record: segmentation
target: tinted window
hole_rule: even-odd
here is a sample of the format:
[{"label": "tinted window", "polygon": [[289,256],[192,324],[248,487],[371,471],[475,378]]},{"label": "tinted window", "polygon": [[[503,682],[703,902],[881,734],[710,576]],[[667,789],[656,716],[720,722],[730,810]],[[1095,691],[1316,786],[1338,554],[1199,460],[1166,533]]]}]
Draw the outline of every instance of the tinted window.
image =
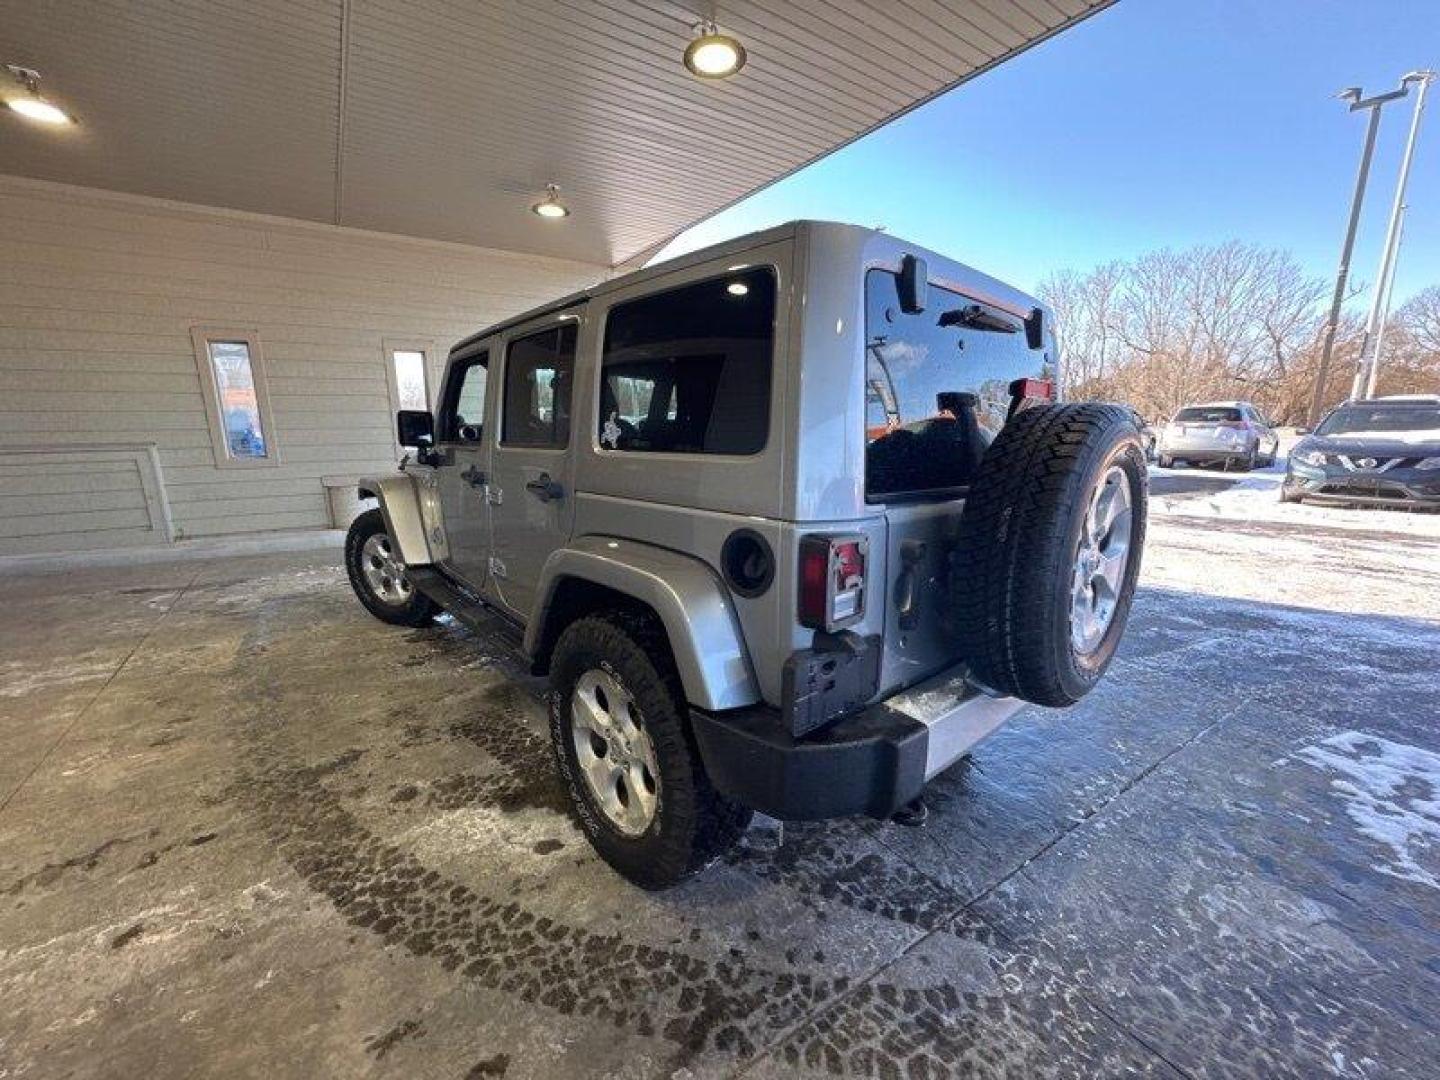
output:
[{"label": "tinted window", "polygon": [[488,376],[488,354],[483,353],[477,356],[457,363],[451,370],[445,391],[445,398],[438,424],[440,441],[460,441],[460,427],[474,428],[477,436],[483,432],[485,399]]},{"label": "tinted window", "polygon": [[511,341],[506,354],[502,439],[504,445],[529,447],[565,447],[569,441],[570,407],[577,329],[573,320],[561,325]]},{"label": "tinted window", "polygon": [[768,432],[776,290],[774,275],[768,268],[753,268],[614,306],[607,320],[603,350],[598,436],[603,449],[638,452],[753,454],[764,448]]},{"label": "tinted window", "polygon": [[1440,407],[1418,405],[1410,406],[1366,407],[1362,406],[1339,409],[1326,418],[1315,431],[1319,435],[1333,435],[1363,433],[1389,433],[1420,432],[1440,434]]},{"label": "tinted window", "polygon": [[1189,407],[1180,410],[1174,417],[1174,422],[1207,423],[1230,422],[1241,420],[1241,413],[1238,408],[1230,407]]},{"label": "tinted window", "polygon": [[902,312],[896,274],[875,269],[866,274],[866,496],[883,497],[968,486],[984,451],[1005,422],[1009,406],[1009,383],[1020,377],[1053,378],[1045,351],[1029,349],[1022,321],[949,290],[931,284],[923,313]]}]

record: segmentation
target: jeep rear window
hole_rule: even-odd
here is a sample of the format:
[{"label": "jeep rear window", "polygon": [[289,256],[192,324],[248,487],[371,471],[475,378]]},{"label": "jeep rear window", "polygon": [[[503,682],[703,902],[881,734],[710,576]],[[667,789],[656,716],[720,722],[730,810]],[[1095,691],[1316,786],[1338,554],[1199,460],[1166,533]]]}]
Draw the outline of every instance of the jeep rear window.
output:
[{"label": "jeep rear window", "polygon": [[597,435],[603,451],[749,455],[763,450],[768,435],[776,295],[776,281],[771,269],[757,266],[613,306],[606,322],[601,369],[600,404]]},{"label": "jeep rear window", "polygon": [[1229,407],[1189,407],[1179,410],[1176,414],[1173,422],[1208,423],[1232,422],[1241,420],[1241,414],[1239,408]]},{"label": "jeep rear window", "polygon": [[1054,378],[1045,350],[1030,350],[1021,319],[937,285],[929,284],[925,310],[914,314],[901,311],[898,274],[872,269],[865,278],[866,320],[866,495],[871,501],[952,491],[968,486],[984,452],[1004,424],[1009,406],[1009,384],[1020,377]]}]

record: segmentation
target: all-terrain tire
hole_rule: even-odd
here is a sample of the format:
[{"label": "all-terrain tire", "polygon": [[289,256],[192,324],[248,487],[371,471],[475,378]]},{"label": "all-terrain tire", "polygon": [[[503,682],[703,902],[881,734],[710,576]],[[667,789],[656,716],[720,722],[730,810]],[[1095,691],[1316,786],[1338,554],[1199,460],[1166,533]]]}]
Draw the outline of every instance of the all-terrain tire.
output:
[{"label": "all-terrain tire", "polygon": [[[1002,430],[987,451],[963,509],[952,572],[953,606],[960,650],[974,678],[987,687],[1044,706],[1067,707],[1082,698],[1104,674],[1123,635],[1143,551],[1147,502],[1146,466],[1140,434],[1129,411],[1113,404],[1052,404],[1021,411]],[[1130,498],[1128,558],[1121,572],[1110,622],[1094,647],[1081,652],[1072,641],[1072,605],[1082,533],[1092,497],[1114,467],[1120,470]]]},{"label": "all-terrain tire", "polygon": [[[651,891],[672,886],[705,868],[734,845],[751,822],[751,810],[722,796],[709,782],[691,731],[684,693],[662,629],[649,617],[623,612],[612,612],[580,618],[561,633],[551,659],[550,725],[553,750],[580,826],[600,856],[629,881]],[[650,739],[658,769],[656,808],[646,830],[638,836],[625,835],[597,802],[582,774],[572,732],[572,699],[577,680],[597,668],[616,681],[633,701],[632,715]]]},{"label": "all-terrain tire", "polygon": [[376,618],[391,624],[418,627],[430,624],[440,609],[437,604],[414,588],[409,588],[406,595],[382,596],[371,583],[365,571],[366,545],[375,536],[385,537],[387,545],[393,545],[393,538],[388,538],[382,512],[377,508],[361,513],[351,525],[346,537],[345,562],[349,580],[359,600]]}]

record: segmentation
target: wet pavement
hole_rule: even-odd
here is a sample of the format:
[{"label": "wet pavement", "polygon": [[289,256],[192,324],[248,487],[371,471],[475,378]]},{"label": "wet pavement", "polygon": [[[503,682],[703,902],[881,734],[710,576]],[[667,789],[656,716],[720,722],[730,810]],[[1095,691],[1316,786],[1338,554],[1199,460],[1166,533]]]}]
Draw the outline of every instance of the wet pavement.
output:
[{"label": "wet pavement", "polygon": [[1209,475],[1188,474],[1181,470],[1166,470],[1155,472],[1150,478],[1150,492],[1153,497],[1168,496],[1201,496],[1215,494],[1228,489],[1244,477],[1238,473],[1232,478]]},{"label": "wet pavement", "polygon": [[352,599],[335,556],[304,552],[0,580],[0,1046],[0,1076],[534,1077],[867,1076],[1434,1076],[1440,1056],[1440,630],[1430,598],[1440,593],[1433,542],[1368,541],[1341,552],[1325,535],[1279,541],[1263,531],[1157,520],[1131,630],[1110,677],[1074,711],[1028,710],[931,787],[929,824],[918,830],[861,820],[753,829],[737,852],[685,886],[656,896],[629,888],[597,860],[569,821],[551,768],[538,682],[522,674],[506,642],[446,623],[414,632],[376,623]]}]

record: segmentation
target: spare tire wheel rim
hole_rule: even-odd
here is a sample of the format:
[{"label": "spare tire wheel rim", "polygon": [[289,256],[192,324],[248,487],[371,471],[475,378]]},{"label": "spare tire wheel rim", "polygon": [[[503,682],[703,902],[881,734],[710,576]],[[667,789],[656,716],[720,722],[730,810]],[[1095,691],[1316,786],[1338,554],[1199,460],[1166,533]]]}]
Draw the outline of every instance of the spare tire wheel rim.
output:
[{"label": "spare tire wheel rim", "polygon": [[612,826],[624,836],[634,838],[645,833],[655,818],[659,792],[659,773],[654,747],[647,731],[638,722],[634,698],[608,671],[593,667],[582,674],[572,690],[570,705],[571,737],[578,764],[591,798]]},{"label": "spare tire wheel rim", "polygon": [[360,556],[361,569],[369,588],[379,601],[390,606],[404,606],[411,598],[413,589],[405,575],[403,565],[395,554],[388,535],[382,532],[377,532],[368,537],[363,544]]},{"label": "spare tire wheel rim", "polygon": [[1129,477],[1121,465],[1111,464],[1092,493],[1081,528],[1072,578],[1071,641],[1076,654],[1087,655],[1097,650],[1114,620],[1129,564],[1133,525],[1133,506]]}]

